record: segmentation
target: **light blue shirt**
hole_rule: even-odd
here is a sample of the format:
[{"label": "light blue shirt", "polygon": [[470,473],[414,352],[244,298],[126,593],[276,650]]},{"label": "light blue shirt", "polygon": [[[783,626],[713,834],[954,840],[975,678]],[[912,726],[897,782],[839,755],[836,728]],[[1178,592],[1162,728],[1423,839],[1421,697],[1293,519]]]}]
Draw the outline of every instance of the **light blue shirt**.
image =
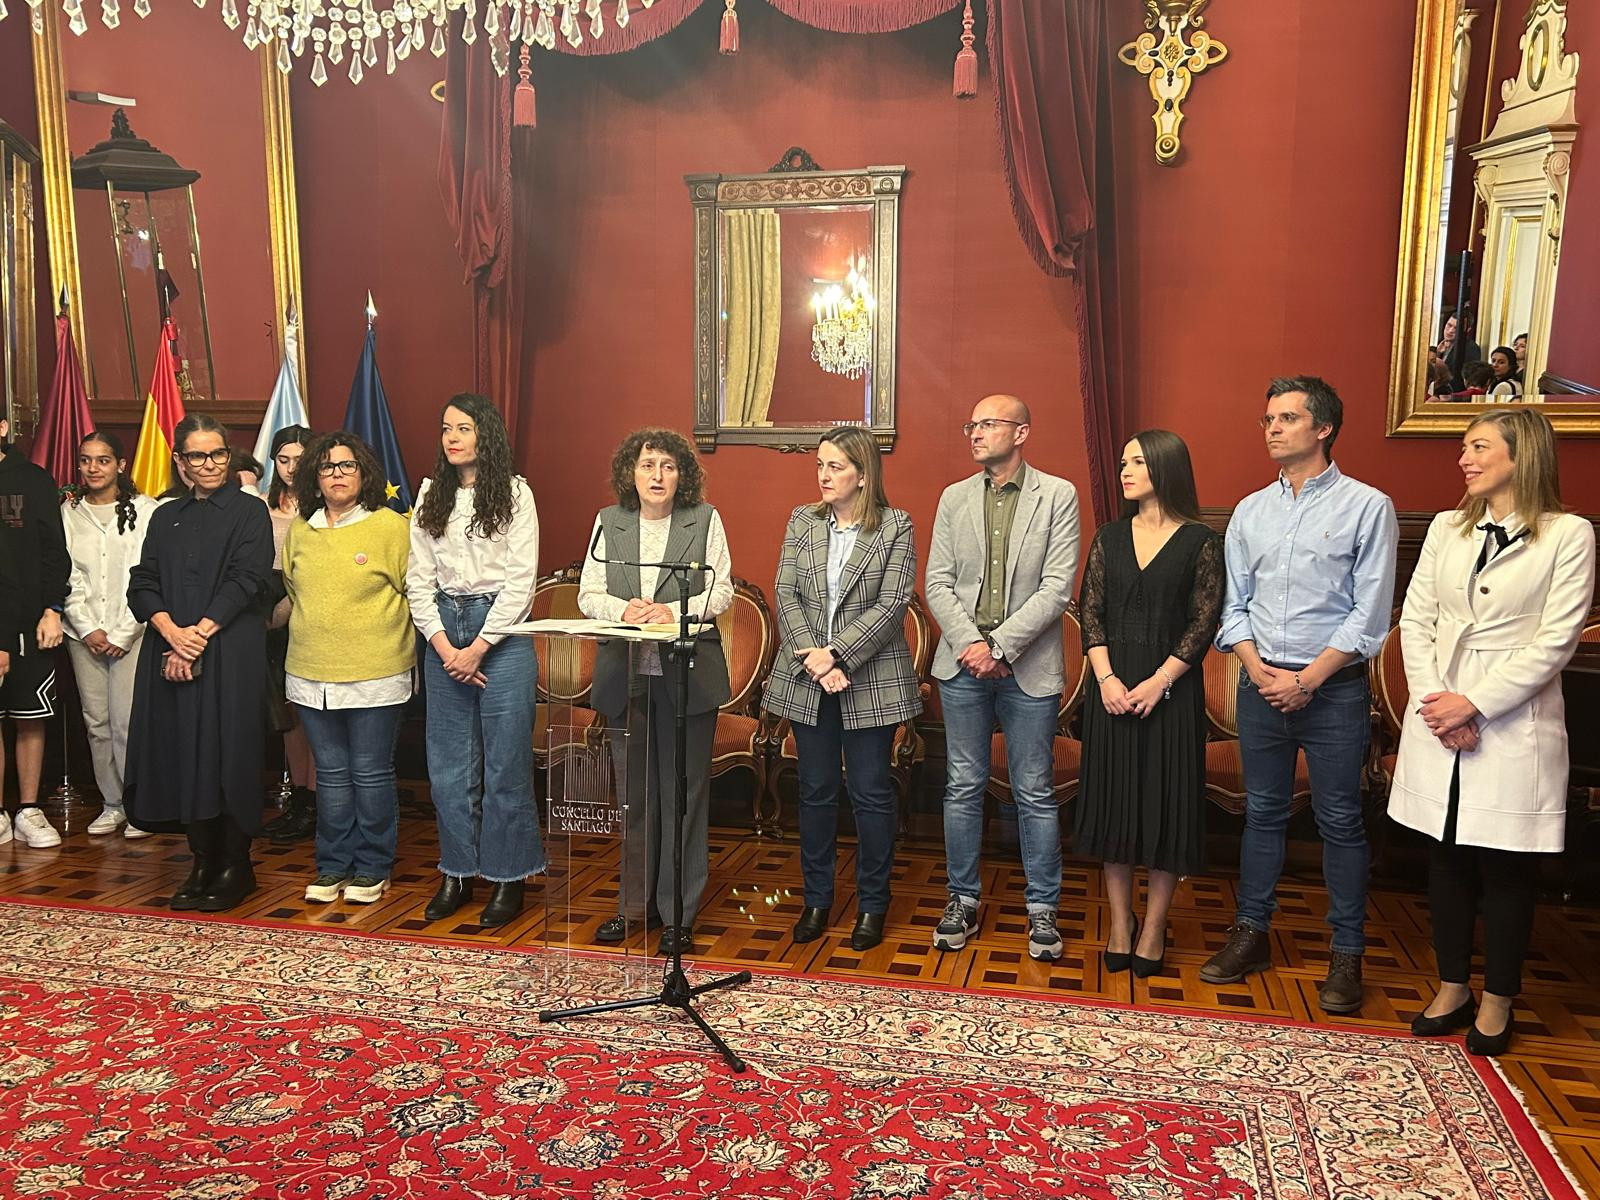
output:
[{"label": "light blue shirt", "polygon": [[835,513],[830,509],[826,518],[829,529],[828,553],[826,572],[827,596],[827,637],[831,642],[835,615],[838,606],[843,575],[856,545],[861,528],[860,523],[845,529],[838,525]]},{"label": "light blue shirt", "polygon": [[1292,666],[1306,665],[1329,647],[1367,659],[1376,656],[1389,626],[1394,588],[1398,529],[1393,502],[1381,491],[1343,475],[1332,463],[1325,471],[1304,483],[1298,496],[1282,473],[1273,484],[1241,500],[1228,523],[1225,545],[1227,588],[1216,645],[1225,652],[1241,641],[1252,640],[1262,660]]}]

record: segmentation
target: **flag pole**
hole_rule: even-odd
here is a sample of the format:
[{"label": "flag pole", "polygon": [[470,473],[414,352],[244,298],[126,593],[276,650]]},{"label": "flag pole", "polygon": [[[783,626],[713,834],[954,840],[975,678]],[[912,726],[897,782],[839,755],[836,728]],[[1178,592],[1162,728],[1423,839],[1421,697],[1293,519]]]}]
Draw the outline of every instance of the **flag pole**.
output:
[{"label": "flag pole", "polygon": [[[60,816],[63,830],[69,831],[70,807],[83,798],[72,782],[70,772],[70,747],[68,706],[64,703],[60,706],[63,772],[60,784],[50,793],[52,802],[61,806]],[[70,307],[68,289],[63,285],[59,295],[58,317],[68,317]],[[59,653],[60,657],[66,658],[64,644]]]}]

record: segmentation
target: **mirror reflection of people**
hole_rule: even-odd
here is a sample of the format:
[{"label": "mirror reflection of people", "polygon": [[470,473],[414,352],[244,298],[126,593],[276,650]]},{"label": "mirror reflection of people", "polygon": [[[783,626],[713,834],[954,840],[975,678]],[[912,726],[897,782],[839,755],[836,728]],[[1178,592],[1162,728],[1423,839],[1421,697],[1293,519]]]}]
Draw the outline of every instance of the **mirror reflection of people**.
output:
[{"label": "mirror reflection of people", "polygon": [[[1075,810],[1074,852],[1103,861],[1111,927],[1102,958],[1107,971],[1149,976],[1164,969],[1168,912],[1180,877],[1205,872],[1205,718],[1202,664],[1217,631],[1225,578],[1222,539],[1201,522],[1190,456],[1182,438],[1165,430],[1147,430],[1126,443],[1120,464],[1123,500],[1121,518],[1098,529],[1088,555],[1080,601],[1083,642],[1095,682],[1087,690],[1083,721],[1083,758]],[[1148,868],[1148,904],[1142,924],[1135,914],[1134,867]]]},{"label": "mirror reflection of people", "polygon": [[1452,391],[1460,391],[1463,385],[1463,371],[1465,364],[1483,359],[1481,349],[1472,336],[1470,312],[1465,322],[1459,321],[1454,308],[1446,309],[1443,316],[1437,348],[1439,355],[1450,367]]},{"label": "mirror reflection of people", "polygon": [[139,492],[127,473],[127,460],[121,441],[113,433],[98,431],[87,434],[78,447],[78,469],[82,491],[61,509],[72,563],[71,588],[63,613],[63,624],[84,719],[96,784],[102,800],[102,810],[86,827],[90,835],[114,834],[120,827],[129,840],[149,835],[128,822],[123,797],[129,722],[145,625],[134,617],[127,600],[129,573],[139,559],[157,502]]},{"label": "mirror reflection of people", "polygon": [[295,470],[298,516],[285,537],[282,554],[283,580],[291,602],[284,688],[314,752],[321,782],[320,805],[314,807],[316,876],[304,891],[307,901],[372,903],[388,889],[396,852],[398,808],[393,758],[403,710],[413,691],[416,640],[405,592],[410,533],[407,519],[387,507],[385,474],[369,446],[353,433],[335,432],[312,439]]},{"label": "mirror reflection of people", "polygon": [[[307,737],[285,692],[285,675],[292,601],[286,594],[274,606],[268,622],[268,714],[272,729],[281,735],[292,791],[282,814],[262,827],[262,835],[277,844],[290,844],[312,836],[316,829],[316,777],[314,760]],[[269,461],[271,479],[266,498],[274,536],[274,568],[281,580],[283,548],[287,533],[300,513],[296,475],[298,464],[315,435],[306,427],[296,424],[281,429],[271,439]]]},{"label": "mirror reflection of people", "polygon": [[426,732],[427,761],[440,842],[440,886],[424,912],[429,921],[445,920],[471,899],[474,879],[481,876],[493,886],[478,920],[483,928],[505,925],[523,911],[526,879],[547,869],[533,789],[532,739],[537,665],[532,639],[505,633],[528,614],[537,580],[539,528],[533,493],[511,466],[511,449],[503,421],[487,396],[466,393],[454,396],[443,408],[435,473],[419,488],[411,529],[411,549],[406,588],[413,621],[428,644],[423,669],[427,703]]},{"label": "mirror reflection of people", "polygon": [[[1561,672],[1574,654],[1590,607],[1595,579],[1595,534],[1589,519],[1562,510],[1554,429],[1536,408],[1486,410],[1466,431],[1459,456],[1466,491],[1458,507],[1434,517],[1405,597],[1399,630],[1409,696],[1388,808],[1392,819],[1431,838],[1428,909],[1440,980],[1435,995],[1410,1026],[1417,1036],[1436,1036],[1467,1028],[1467,1050],[1493,1056],[1506,1051],[1532,927],[1541,858],[1564,849],[1569,761]],[[1481,913],[1484,939],[1482,1007],[1474,1002],[1470,983],[1475,923]]]},{"label": "mirror reflection of people", "polygon": [[764,697],[765,710],[791,721],[798,756],[800,845],[805,905],[792,933],[796,942],[814,941],[826,930],[834,895],[838,796],[841,789],[841,760],[857,831],[856,874],[857,915],[850,939],[851,948],[861,952],[880,944],[888,908],[898,815],[890,762],[897,727],[922,711],[919,684],[903,624],[916,581],[917,556],[911,517],[889,505],[884,488],[882,458],[874,437],[859,426],[830,429],[819,442],[816,462],[820,500],[794,509],[786,530],[774,591],[780,644]]},{"label": "mirror reflection of people", "polygon": [[143,829],[186,832],[193,857],[192,870],[168,902],[173,910],[225,911],[257,890],[249,846],[260,821],[264,740],[260,701],[266,685],[266,594],[272,570],[272,533],[267,507],[228,479],[232,455],[225,426],[208,414],[190,413],[175,427],[173,459],[184,463],[191,487],[159,508],[129,578],[128,602],[135,619],[148,623],[139,658],[129,736],[124,798],[129,820]]},{"label": "mirror reflection of people", "polygon": [[1519,333],[1513,341],[1513,348],[1517,365],[1514,374],[1515,379],[1526,386],[1524,375],[1527,362],[1528,346],[1528,333]]},{"label": "mirror reflection of people", "polygon": [[[48,474],[11,448],[9,420],[0,414],[0,556],[0,720],[10,718],[15,730],[15,763],[19,785],[19,806],[14,821],[0,808],[0,845],[14,838],[35,849],[60,845],[60,836],[38,805],[48,720],[56,716],[56,686],[52,650],[63,641],[61,614],[69,592],[70,569],[57,486]],[[0,737],[0,781],[5,777],[4,740]]]},{"label": "mirror reflection of people", "polygon": [[1023,451],[1032,426],[1028,407],[1012,395],[992,395],[979,402],[961,429],[980,472],[945,489],[937,507],[926,576],[926,600],[942,633],[931,671],[939,683],[947,739],[947,780],[944,807],[948,901],[932,939],[938,950],[959,950],[979,927],[981,833],[993,735],[997,722],[1003,731],[1025,877],[1024,898],[1028,914],[1027,952],[1036,960],[1053,963],[1063,952],[1057,920],[1061,882],[1059,815],[1053,791],[1054,743],[1065,676],[1060,620],[1072,596],[1079,549],[1078,501],[1074,485],[1025,463]]},{"label": "mirror reflection of people", "polygon": [[1459,398],[1465,398],[1486,395],[1494,381],[1494,372],[1492,367],[1483,361],[1466,363],[1461,372],[1462,386],[1454,395]]},{"label": "mirror reflection of people", "polygon": [[600,926],[595,937],[605,943],[622,942],[627,935],[627,916],[639,916],[638,897],[629,893],[629,880],[643,885],[644,921],[670,922],[676,891],[682,904],[683,924],[664,928],[658,948],[662,955],[691,950],[694,922],[707,878],[711,757],[718,710],[730,697],[729,674],[715,619],[731,605],[734,595],[731,560],[720,514],[704,500],[704,473],[692,446],[682,435],[666,429],[643,429],[626,437],[613,456],[611,485],[617,501],[597,514],[581,576],[578,604],[585,617],[638,624],[678,624],[681,611],[678,576],[668,570],[600,562],[596,556],[647,562],[705,562],[714,574],[694,570],[688,577],[688,607],[692,629],[699,625],[693,668],[689,671],[685,761],[687,785],[681,884],[674,876],[673,849],[678,836],[676,726],[681,681],[676,664],[652,642],[633,649],[635,671],[630,678],[630,643],[608,640],[597,644],[590,704],[615,724],[628,716],[627,739],[611,739],[614,752],[626,748],[627,760],[619,766],[629,792],[626,836],[629,858],[618,914]]},{"label": "mirror reflection of people", "polygon": [[1491,352],[1489,363],[1492,373],[1492,378],[1488,386],[1487,394],[1499,398],[1519,398],[1522,393],[1522,387],[1517,378],[1517,352],[1510,346],[1499,346]]},{"label": "mirror reflection of people", "polygon": [[1239,659],[1236,717],[1247,799],[1235,917],[1225,946],[1202,966],[1199,978],[1210,984],[1232,983],[1272,966],[1270,932],[1293,798],[1297,758],[1303,753],[1310,775],[1313,814],[1323,842],[1323,874],[1328,893],[1329,956],[1317,1001],[1326,1014],[1356,1013],[1361,1004],[1369,854],[1361,797],[1370,716],[1365,661],[1378,654],[1389,625],[1399,530],[1393,504],[1384,493],[1341,472],[1332,453],[1344,416],[1339,394],[1320,377],[1275,378],[1269,386],[1261,424],[1268,456],[1279,469],[1276,480],[1238,502],[1226,532],[1227,591],[1216,645]]}]

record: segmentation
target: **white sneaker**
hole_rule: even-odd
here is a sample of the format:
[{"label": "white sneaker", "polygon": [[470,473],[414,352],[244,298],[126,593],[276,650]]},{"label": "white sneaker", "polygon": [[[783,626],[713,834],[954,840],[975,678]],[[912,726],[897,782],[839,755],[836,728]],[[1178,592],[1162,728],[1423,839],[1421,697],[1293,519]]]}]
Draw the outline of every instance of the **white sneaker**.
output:
[{"label": "white sneaker", "polygon": [[60,834],[50,823],[41,810],[36,807],[27,807],[19,810],[14,819],[14,831],[16,838],[31,848],[49,848],[59,846],[61,842]]},{"label": "white sneaker", "polygon": [[358,876],[347,884],[344,890],[344,899],[349,902],[360,903],[372,903],[382,898],[389,886],[388,878],[377,879],[365,876]]},{"label": "white sneaker", "polygon": [[87,827],[86,832],[91,835],[100,835],[112,833],[127,822],[127,816],[121,807],[105,806],[102,811]]},{"label": "white sneaker", "polygon": [[0,809],[0,846],[13,841],[12,823],[9,815]]},{"label": "white sneaker", "polygon": [[124,827],[123,835],[126,840],[135,840],[153,836],[153,831],[141,829],[129,822]]},{"label": "white sneaker", "polygon": [[348,881],[347,877],[329,874],[324,874],[319,876],[305,889],[304,898],[308,901],[326,903],[337,900]]}]

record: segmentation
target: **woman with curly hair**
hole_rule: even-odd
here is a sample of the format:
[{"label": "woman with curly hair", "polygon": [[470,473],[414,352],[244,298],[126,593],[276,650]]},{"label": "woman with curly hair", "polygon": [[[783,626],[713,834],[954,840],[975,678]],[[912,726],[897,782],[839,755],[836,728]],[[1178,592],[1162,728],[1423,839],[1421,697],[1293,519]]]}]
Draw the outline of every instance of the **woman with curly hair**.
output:
[{"label": "woman with curly hair", "polygon": [[97,786],[102,798],[102,811],[86,828],[91,835],[110,834],[123,827],[127,839],[149,836],[127,822],[122,796],[129,723],[137,666],[145,628],[127,606],[128,575],[139,558],[156,502],[140,493],[126,472],[128,462],[121,441],[113,434],[95,430],[81,440],[77,459],[82,491],[62,509],[67,545],[72,562],[70,592],[63,611],[63,625],[85,722]]},{"label": "woman with curly hair", "polygon": [[[612,458],[612,486],[618,502],[598,513],[580,582],[579,608],[589,618],[643,624],[680,622],[679,577],[668,570],[603,559],[643,562],[704,562],[713,569],[710,581],[700,571],[690,572],[686,605],[699,634],[688,690],[686,766],[687,788],[682,879],[674,876],[673,847],[677,838],[677,766],[675,726],[680,683],[677,663],[665,660],[653,643],[640,647],[630,679],[628,644],[617,640],[598,644],[590,699],[595,709],[615,722],[628,714],[626,779],[634,800],[627,806],[630,859],[624,879],[646,879],[645,908],[662,921],[672,912],[675,892],[682,898],[683,924],[663,930],[659,953],[690,950],[693,924],[707,877],[710,762],[718,708],[730,698],[729,676],[715,620],[733,601],[731,563],[721,517],[703,498],[703,473],[691,444],[674,430],[644,429],[628,435]],[[618,915],[598,927],[596,940],[615,944],[628,938],[628,918],[640,915],[637,899],[621,889]]]},{"label": "woman with curly hair", "polygon": [[428,643],[424,666],[427,706],[426,743],[432,794],[437,816],[443,880],[424,913],[429,921],[445,920],[471,899],[474,878],[481,876],[494,886],[479,920],[482,927],[502,926],[522,912],[525,879],[546,870],[532,781],[532,742],[537,664],[531,639],[505,635],[529,612],[537,579],[538,521],[532,491],[512,470],[510,445],[503,421],[486,396],[459,393],[442,410],[441,445],[433,477],[421,484],[411,531],[407,592],[413,621]]},{"label": "woman with curly hair", "polygon": [[282,554],[283,581],[292,604],[288,627],[285,694],[296,709],[320,770],[321,802],[315,811],[317,876],[305,891],[306,900],[372,903],[386,892],[396,850],[397,806],[393,756],[403,708],[414,691],[415,637],[405,593],[410,538],[406,518],[386,506],[385,474],[367,443],[352,433],[335,431],[312,440],[295,479],[299,515],[286,536]]}]

